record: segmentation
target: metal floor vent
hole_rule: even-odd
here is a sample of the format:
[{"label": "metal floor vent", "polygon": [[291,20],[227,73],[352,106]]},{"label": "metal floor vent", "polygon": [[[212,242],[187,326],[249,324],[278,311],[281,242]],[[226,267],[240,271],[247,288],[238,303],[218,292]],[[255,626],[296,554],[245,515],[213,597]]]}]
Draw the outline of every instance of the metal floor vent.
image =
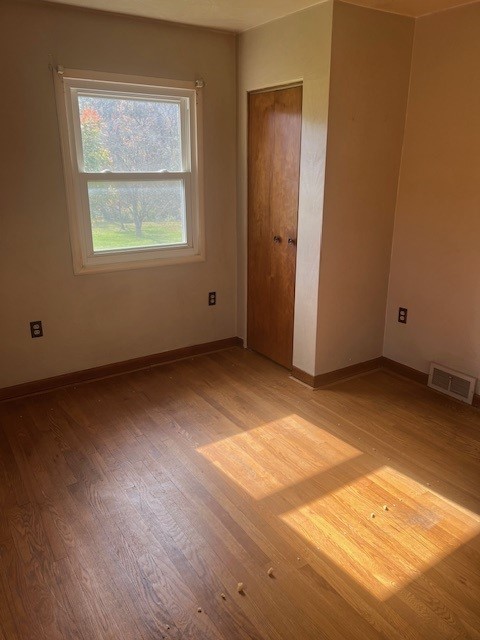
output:
[{"label": "metal floor vent", "polygon": [[472,404],[476,382],[476,378],[467,375],[450,369],[436,363],[431,363],[428,384],[432,388],[469,404]]}]

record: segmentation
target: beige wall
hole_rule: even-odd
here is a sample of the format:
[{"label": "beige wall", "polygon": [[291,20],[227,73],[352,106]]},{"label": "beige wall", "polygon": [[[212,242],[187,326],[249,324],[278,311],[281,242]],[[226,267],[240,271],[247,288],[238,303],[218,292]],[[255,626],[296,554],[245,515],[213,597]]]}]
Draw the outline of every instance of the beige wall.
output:
[{"label": "beige wall", "polygon": [[[235,39],[232,35],[44,4],[3,0],[0,9],[0,52],[3,89],[0,120],[2,132],[0,267],[0,387],[189,345],[236,335],[235,300],[236,254],[235,235]],[[207,261],[202,263],[81,276],[73,276],[56,112],[51,74],[48,68],[49,54],[64,67],[181,79],[204,78],[205,194]],[[32,340],[29,333],[29,320],[43,320],[45,338]],[[207,291],[217,290],[217,307],[207,307]]]},{"label": "beige wall", "polygon": [[320,374],[382,356],[387,290],[396,196],[407,100],[414,23],[413,19],[336,2],[334,10],[325,202],[320,277],[316,373]]},{"label": "beige wall", "polygon": [[247,91],[303,80],[303,105],[301,170],[298,223],[298,239],[293,364],[312,375],[315,371],[315,351],[318,297],[318,281],[323,202],[331,36],[332,2],[327,2],[241,34],[238,39],[238,259],[238,328],[240,336],[246,337],[246,269],[247,183],[246,149],[247,131]]},{"label": "beige wall", "polygon": [[[0,51],[6,99],[0,101],[2,135],[0,232],[0,387],[189,345],[246,333],[246,136],[248,91],[303,79],[304,93],[295,320],[294,365],[314,375],[383,355],[426,372],[431,359],[480,377],[480,253],[477,246],[480,235],[480,150],[479,3],[416,20],[338,2],[335,6],[327,152],[326,148],[333,4],[329,1],[244,33],[237,38],[237,69],[234,35],[20,0],[2,0],[0,7]],[[73,275],[52,77],[48,69],[49,55],[66,67],[185,79],[204,77],[205,178],[207,259],[205,263],[82,276]],[[46,337],[30,339],[28,321],[42,319]],[[408,325],[396,323],[397,306],[409,307]],[[207,291],[218,291],[218,306],[207,307]],[[239,117],[237,139],[235,130],[237,98]],[[390,273],[386,325],[385,318],[389,269]],[[238,198],[235,202],[237,160]]]},{"label": "beige wall", "polygon": [[[419,19],[416,26],[410,93],[396,215],[385,340],[385,356],[425,372],[432,360],[480,377],[480,2],[474,5]],[[396,316],[399,306],[409,307],[408,325],[397,324]]]}]

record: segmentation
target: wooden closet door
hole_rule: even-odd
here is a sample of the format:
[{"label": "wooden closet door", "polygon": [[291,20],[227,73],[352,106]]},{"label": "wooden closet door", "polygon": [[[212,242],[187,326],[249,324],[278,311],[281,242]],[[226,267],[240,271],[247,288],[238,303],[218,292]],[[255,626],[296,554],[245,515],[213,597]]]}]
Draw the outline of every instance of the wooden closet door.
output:
[{"label": "wooden closet door", "polygon": [[301,129],[302,88],[298,86],[284,89],[249,94],[248,168],[248,285],[247,340],[248,346],[286,367],[291,368],[292,364],[297,230]]}]

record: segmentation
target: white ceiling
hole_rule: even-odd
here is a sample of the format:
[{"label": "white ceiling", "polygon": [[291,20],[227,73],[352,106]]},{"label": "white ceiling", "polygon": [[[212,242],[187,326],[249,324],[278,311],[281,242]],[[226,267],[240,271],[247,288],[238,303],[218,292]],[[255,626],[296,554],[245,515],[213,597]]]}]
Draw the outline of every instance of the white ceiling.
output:
[{"label": "white ceiling", "polygon": [[146,17],[237,32],[249,29],[320,3],[324,0],[152,0],[50,0],[56,2],[83,7]]},{"label": "white ceiling", "polygon": [[414,17],[421,17],[430,14],[478,2],[480,0],[341,0],[350,4],[354,4],[387,12]]},{"label": "white ceiling", "polygon": [[[47,0],[54,2],[95,9],[212,28],[237,32],[244,31],[328,0]],[[418,17],[476,2],[480,0],[339,0],[344,2],[388,12],[414,17]]]}]

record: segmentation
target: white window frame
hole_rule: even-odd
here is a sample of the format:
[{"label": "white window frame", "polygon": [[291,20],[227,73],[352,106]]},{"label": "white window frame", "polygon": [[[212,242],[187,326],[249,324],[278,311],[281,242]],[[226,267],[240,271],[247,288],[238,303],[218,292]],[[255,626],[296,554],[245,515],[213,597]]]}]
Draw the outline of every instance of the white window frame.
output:
[{"label": "white window frame", "polygon": [[[96,72],[64,69],[60,67],[54,74],[67,199],[74,274],[81,274],[121,270],[200,261],[205,259],[202,150],[202,101],[201,90],[194,81],[178,81]],[[102,96],[114,95],[118,97],[155,97],[159,99],[173,99],[180,102],[181,114],[183,172],[121,172],[88,173],[83,170],[83,153],[78,106],[78,92]],[[186,242],[181,244],[139,248],[94,251],[91,228],[88,193],[88,181],[159,181],[181,179],[185,185]]]}]

